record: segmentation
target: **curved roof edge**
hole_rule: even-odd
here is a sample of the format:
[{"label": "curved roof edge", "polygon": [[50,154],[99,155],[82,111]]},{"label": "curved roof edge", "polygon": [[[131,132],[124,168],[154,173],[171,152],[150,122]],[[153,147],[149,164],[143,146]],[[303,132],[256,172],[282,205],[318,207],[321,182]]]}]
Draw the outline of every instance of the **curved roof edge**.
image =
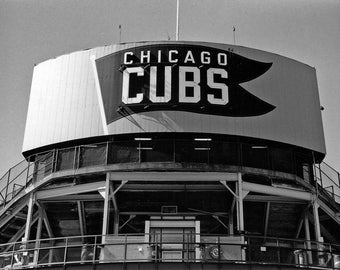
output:
[{"label": "curved roof edge", "polygon": [[212,46],[216,47],[223,46],[228,46],[234,49],[241,48],[241,49],[250,50],[256,51],[281,57],[304,65],[313,69],[315,69],[315,67],[290,57],[285,56],[280,54],[255,48],[239,45],[235,45],[224,43],[217,42],[199,41],[184,41],[162,40],[157,41],[135,41],[129,42],[115,43],[107,45],[97,46],[91,48],[83,49],[76,50],[69,53],[59,55],[38,63],[34,65],[37,66],[41,64],[51,60],[56,59],[63,56],[90,50],[99,48],[103,48],[113,46],[122,46],[122,49],[125,49],[133,47],[141,46],[147,44],[199,44],[207,46]]}]

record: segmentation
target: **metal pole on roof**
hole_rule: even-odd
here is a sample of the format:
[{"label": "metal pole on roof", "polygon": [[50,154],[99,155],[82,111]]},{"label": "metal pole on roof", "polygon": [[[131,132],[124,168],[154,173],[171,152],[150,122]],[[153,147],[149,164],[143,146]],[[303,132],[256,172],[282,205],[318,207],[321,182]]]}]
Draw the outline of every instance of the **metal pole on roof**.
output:
[{"label": "metal pole on roof", "polygon": [[179,39],[179,0],[177,0],[177,9],[176,24],[176,41],[180,40]]},{"label": "metal pole on roof", "polygon": [[236,45],[236,36],[235,38],[236,33],[235,35],[236,29],[234,25],[233,27],[233,37],[234,45]]},{"label": "metal pole on roof", "polygon": [[121,28],[122,28],[120,24],[119,26],[119,43],[121,43]]}]

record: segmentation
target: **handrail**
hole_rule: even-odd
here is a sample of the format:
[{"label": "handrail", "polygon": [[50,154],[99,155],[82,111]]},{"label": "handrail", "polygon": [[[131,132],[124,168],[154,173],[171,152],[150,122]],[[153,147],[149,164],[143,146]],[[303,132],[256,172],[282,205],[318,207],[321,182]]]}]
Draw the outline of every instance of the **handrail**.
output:
[{"label": "handrail", "polygon": [[[329,194],[332,199],[337,203],[340,204],[340,182],[339,184],[335,181],[340,181],[339,179],[340,175],[336,170],[326,163],[324,162],[323,162],[319,164],[315,164],[314,166],[316,173],[314,177],[315,178],[315,182],[319,184],[318,186],[319,190],[320,188],[325,191],[325,193]],[[334,176],[335,174],[336,179],[335,179],[321,167],[326,166],[326,168],[330,169],[333,174]]]},{"label": "handrail", "polygon": [[[13,192],[9,192],[11,188],[15,184],[18,182],[19,177],[23,175],[24,172],[26,172],[27,168],[26,164],[25,164],[26,160],[24,160],[9,169],[0,180],[0,186],[1,188],[0,193],[3,201],[0,204],[5,205],[8,200],[8,196]],[[25,169],[20,169],[18,173],[14,173],[23,163],[25,166]],[[22,181],[26,182],[26,178],[24,179],[20,179],[20,184]]]},{"label": "handrail", "polygon": [[176,262],[195,263],[199,262],[230,263],[251,263],[284,265],[306,267],[321,267],[335,269],[340,269],[340,245],[328,244],[320,242],[310,241],[307,246],[307,241],[298,239],[273,238],[267,237],[218,235],[186,233],[182,234],[176,233],[169,233],[157,234],[152,233],[148,234],[106,235],[104,239],[101,235],[88,235],[57,238],[35,240],[24,242],[19,242],[1,245],[0,260],[0,268],[22,268],[40,266],[45,266],[89,263],[93,264],[100,263],[159,262]]},{"label": "handrail", "polygon": [[[0,191],[2,202],[0,199],[0,206],[4,207],[13,199],[19,194],[23,191],[23,189],[32,183],[30,180],[35,176],[39,175],[39,173],[45,170],[45,168],[51,165],[51,163],[46,164],[46,166],[41,168],[36,168],[35,163],[24,160],[11,168],[4,176],[8,175],[7,179],[2,178],[0,180],[4,179],[5,183],[0,183],[0,186],[4,186]],[[25,164],[24,169],[18,170],[20,171],[13,175],[13,170],[23,165],[21,164]],[[20,187],[18,193],[18,189],[15,189],[16,185]],[[40,160],[43,160],[44,156]]]},{"label": "handrail", "polygon": [[327,163],[323,161],[322,164],[329,168],[331,170],[335,173],[337,174],[338,178],[338,182],[339,184],[338,185],[340,186],[340,173],[332,167]]},{"label": "handrail", "polygon": [[[66,239],[71,243],[76,242],[72,240],[76,240],[79,239],[81,243],[86,239],[92,238],[111,237],[115,238],[116,237],[120,237],[121,239],[127,237],[139,237],[152,236],[156,236],[162,235],[158,233],[125,233],[116,235],[112,234],[102,235],[98,234],[82,235],[70,236],[60,237],[44,238],[37,240],[18,241],[14,242],[0,244],[0,251],[6,249],[5,247],[16,245],[28,244],[32,244],[38,242],[48,241],[53,242],[62,241],[66,241]],[[259,236],[245,235],[246,239],[252,239],[261,240],[263,242],[272,242],[283,241],[293,243],[299,243],[304,244],[302,243],[308,242],[314,245],[332,246],[340,250],[340,244],[336,244],[328,242],[322,242],[313,240],[309,240],[292,238],[274,237],[269,236],[263,237],[265,236]],[[223,238],[237,237],[238,238],[242,236],[241,234],[229,235],[231,234],[222,234],[194,233],[191,232],[183,234],[188,235],[197,235],[201,237],[214,237],[222,239]],[[168,232],[161,234],[164,235],[178,235],[179,233]]]}]

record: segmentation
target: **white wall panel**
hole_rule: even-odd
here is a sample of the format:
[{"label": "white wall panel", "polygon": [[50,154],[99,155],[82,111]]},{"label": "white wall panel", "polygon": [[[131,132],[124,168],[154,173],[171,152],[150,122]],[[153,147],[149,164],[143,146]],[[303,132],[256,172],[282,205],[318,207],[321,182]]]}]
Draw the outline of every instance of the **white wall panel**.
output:
[{"label": "white wall panel", "polygon": [[[230,117],[202,114],[180,111],[162,111],[144,112],[119,119],[108,125],[109,134],[117,134],[135,132],[198,132],[228,134],[262,138],[300,146],[320,152],[325,153],[325,147],[316,78],[315,69],[291,59],[261,51],[242,47],[220,44],[187,42],[186,44],[202,45],[226,50],[230,48],[237,54],[259,61],[273,63],[270,69],[260,77],[242,84],[244,88],[249,90],[252,94],[275,106],[274,110],[269,113],[254,117]],[[90,58],[93,54],[97,59],[119,50],[152,44],[158,44],[163,42],[151,42],[147,43],[135,43],[107,46],[73,53],[55,58],[37,65],[34,69],[23,148],[24,151],[51,144],[70,140],[102,135],[104,134],[98,100],[93,67]]]}]

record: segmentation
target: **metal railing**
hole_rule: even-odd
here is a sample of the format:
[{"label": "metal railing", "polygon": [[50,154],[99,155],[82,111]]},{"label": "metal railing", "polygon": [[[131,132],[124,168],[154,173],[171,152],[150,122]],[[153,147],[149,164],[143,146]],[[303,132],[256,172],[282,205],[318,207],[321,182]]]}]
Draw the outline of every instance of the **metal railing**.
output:
[{"label": "metal railing", "polygon": [[34,163],[26,162],[28,161],[24,160],[19,163],[6,172],[0,180],[0,205],[4,206],[8,203],[19,194],[23,191],[23,190],[29,183],[32,178],[32,172],[34,167]]},{"label": "metal railing", "polygon": [[24,243],[20,242],[0,245],[0,269],[13,269],[43,266],[78,264],[113,263],[146,262],[176,262],[195,263],[199,262],[232,263],[249,263],[287,265],[309,268],[318,267],[330,269],[340,269],[340,246],[317,242],[300,240],[254,237],[246,236],[196,235],[192,233],[178,234],[164,234],[113,235],[99,236],[101,235],[57,238],[45,239],[30,241]]},{"label": "metal railing", "polygon": [[316,174],[315,176],[317,183],[319,183],[320,187],[328,193],[330,197],[332,197],[339,205],[340,203],[340,176],[339,172],[332,168],[331,166],[324,162],[315,165],[316,170]]},{"label": "metal railing", "polygon": [[[24,194],[24,189],[30,185],[34,182],[51,173],[52,171],[48,172],[47,168],[51,167],[53,160],[49,161],[43,166],[37,166],[37,163],[41,162],[46,158],[42,156],[38,158],[35,162],[31,162],[24,160],[20,162],[7,171],[4,175],[0,180],[0,207],[4,207],[15,198],[20,194]],[[31,160],[30,158],[27,160]]]},{"label": "metal railing", "polygon": [[0,206],[4,207],[14,198],[21,194],[25,187],[44,178],[54,172],[69,170],[75,170],[87,167],[127,163],[159,162],[198,163],[208,165],[228,165],[237,167],[241,172],[244,167],[257,168],[272,171],[277,171],[296,175],[308,182],[317,182],[319,187],[338,203],[340,203],[340,196],[339,173],[325,163],[316,164],[312,170],[312,156],[308,156],[288,150],[249,144],[224,141],[187,139],[157,139],[147,140],[130,140],[81,145],[68,148],[56,149],[42,153],[36,154],[21,162],[9,170],[0,180]]}]

